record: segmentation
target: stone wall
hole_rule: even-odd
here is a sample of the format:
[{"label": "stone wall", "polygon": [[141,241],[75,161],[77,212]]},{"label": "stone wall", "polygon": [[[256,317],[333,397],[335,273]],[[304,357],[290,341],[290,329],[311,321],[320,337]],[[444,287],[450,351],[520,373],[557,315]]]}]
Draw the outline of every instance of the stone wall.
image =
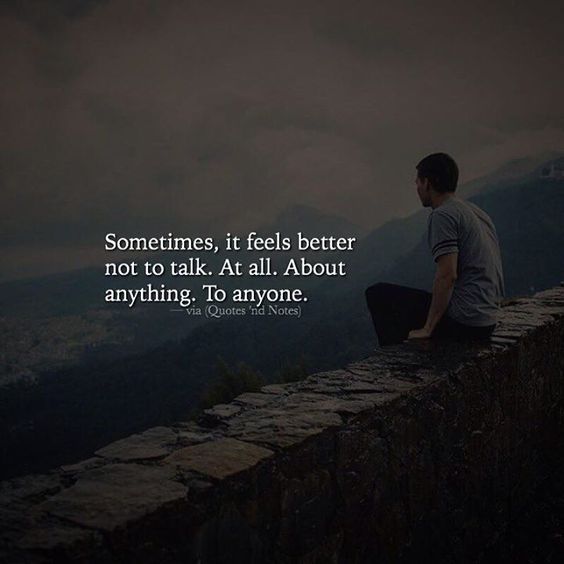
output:
[{"label": "stone wall", "polygon": [[1,554],[10,564],[47,562],[262,563],[467,562],[476,561],[483,549],[528,502],[559,451],[564,420],[564,288],[555,288],[505,306],[500,324],[490,344],[457,346],[433,342],[414,342],[375,351],[374,355],[340,370],[315,374],[298,383],[265,386],[260,393],[243,394],[230,403],[207,410],[199,421],[154,428],[106,446],[86,460],[43,475],[27,476],[2,483],[0,491]]}]

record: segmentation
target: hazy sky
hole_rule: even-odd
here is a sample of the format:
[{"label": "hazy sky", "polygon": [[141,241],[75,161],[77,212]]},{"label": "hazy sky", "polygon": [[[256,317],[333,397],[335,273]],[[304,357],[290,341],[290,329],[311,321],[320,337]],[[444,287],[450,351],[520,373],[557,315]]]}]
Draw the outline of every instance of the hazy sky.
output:
[{"label": "hazy sky", "polygon": [[223,231],[259,227],[291,203],[300,203],[343,216],[368,229],[419,207],[413,183],[415,163],[428,152],[446,150],[458,160],[464,182],[490,171],[512,158],[564,149],[564,40],[562,15],[559,2],[306,2],[199,2],[124,0],[4,1],[0,10],[0,56],[3,75],[0,88],[1,279],[75,268],[93,261],[107,231],[147,234]]}]

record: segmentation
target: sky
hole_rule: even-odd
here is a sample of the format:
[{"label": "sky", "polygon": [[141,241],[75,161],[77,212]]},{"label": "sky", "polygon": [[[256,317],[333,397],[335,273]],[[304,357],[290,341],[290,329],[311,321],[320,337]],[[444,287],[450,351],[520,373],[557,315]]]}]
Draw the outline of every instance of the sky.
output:
[{"label": "sky", "polygon": [[459,163],[462,183],[490,172],[514,158],[564,150],[564,50],[563,19],[557,2],[334,2],[233,2],[158,0],[96,0],[4,1],[0,9],[0,59],[3,76],[0,87],[0,281],[78,268],[100,261],[107,231],[131,235],[210,234],[257,229],[291,204],[309,205],[369,229],[419,209],[414,185],[415,165],[426,153],[448,151]]}]

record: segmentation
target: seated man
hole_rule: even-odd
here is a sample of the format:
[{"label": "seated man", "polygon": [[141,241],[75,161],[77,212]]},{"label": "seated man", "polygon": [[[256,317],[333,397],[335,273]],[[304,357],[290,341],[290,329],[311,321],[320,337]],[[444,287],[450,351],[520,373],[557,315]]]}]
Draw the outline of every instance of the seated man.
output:
[{"label": "seated man", "polygon": [[441,152],[425,157],[417,166],[416,187],[422,206],[432,208],[428,222],[428,243],[437,268],[431,293],[420,290],[389,284],[377,283],[366,290],[366,297],[380,345],[399,343],[406,339],[424,339],[432,336],[460,339],[488,339],[494,329],[500,300],[504,292],[503,274],[498,240],[495,228],[489,216],[477,206],[456,197],[454,193],[458,182],[458,167],[451,157]]}]

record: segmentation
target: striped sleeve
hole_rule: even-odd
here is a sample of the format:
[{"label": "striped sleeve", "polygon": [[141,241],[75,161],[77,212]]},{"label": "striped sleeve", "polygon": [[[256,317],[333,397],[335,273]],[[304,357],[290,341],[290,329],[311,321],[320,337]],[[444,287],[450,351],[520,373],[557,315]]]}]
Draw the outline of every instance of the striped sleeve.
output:
[{"label": "striped sleeve", "polygon": [[456,217],[451,213],[445,210],[434,210],[429,217],[428,232],[428,242],[431,253],[435,262],[441,255],[454,253],[459,251],[458,240],[458,223]]}]

